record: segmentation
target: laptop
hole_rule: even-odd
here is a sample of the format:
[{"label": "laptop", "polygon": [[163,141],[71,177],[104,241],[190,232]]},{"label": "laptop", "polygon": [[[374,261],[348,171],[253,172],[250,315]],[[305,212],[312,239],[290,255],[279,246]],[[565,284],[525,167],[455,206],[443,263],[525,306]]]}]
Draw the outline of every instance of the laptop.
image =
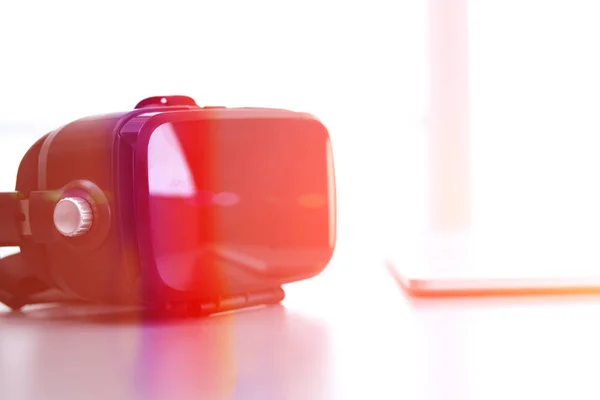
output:
[{"label": "laptop", "polygon": [[471,295],[600,293],[600,245],[573,235],[569,238],[541,236],[530,238],[520,234],[495,240],[482,234],[478,239],[471,232],[457,233],[438,233],[413,237],[386,254],[386,264],[392,274],[409,294],[416,296],[467,296]]},{"label": "laptop", "polygon": [[[472,153],[474,168],[464,174],[470,176],[470,192],[450,206],[453,194],[464,189],[459,179],[453,179],[449,186],[444,171],[432,173],[430,153],[410,143],[404,147],[410,149],[388,163],[389,179],[384,191],[379,195],[378,237],[388,269],[410,295],[426,296],[557,293],[600,293],[600,186],[597,182],[600,175],[600,160],[583,147],[591,148],[590,143],[570,143],[571,137],[565,135],[563,142],[557,143],[545,154],[525,153],[519,161],[513,155],[510,164],[481,146]],[[517,152],[508,143],[504,154]],[[569,157],[564,152],[571,146]]]}]

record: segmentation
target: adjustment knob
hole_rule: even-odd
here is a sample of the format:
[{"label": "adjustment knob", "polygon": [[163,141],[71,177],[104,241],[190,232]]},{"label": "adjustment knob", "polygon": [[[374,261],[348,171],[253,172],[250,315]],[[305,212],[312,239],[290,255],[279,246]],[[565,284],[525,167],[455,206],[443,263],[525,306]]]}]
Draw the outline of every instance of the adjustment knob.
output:
[{"label": "adjustment knob", "polygon": [[55,207],[53,217],[55,227],[64,237],[77,237],[83,235],[90,230],[93,222],[93,213],[91,205],[84,199],[77,197],[68,197],[60,200]]}]

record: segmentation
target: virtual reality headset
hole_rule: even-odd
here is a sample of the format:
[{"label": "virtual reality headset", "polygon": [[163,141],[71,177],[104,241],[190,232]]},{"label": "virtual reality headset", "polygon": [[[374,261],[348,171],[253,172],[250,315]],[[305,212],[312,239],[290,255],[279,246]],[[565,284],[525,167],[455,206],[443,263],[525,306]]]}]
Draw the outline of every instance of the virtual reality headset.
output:
[{"label": "virtual reality headset", "polygon": [[19,246],[21,252],[0,260],[0,301],[14,309],[40,302],[72,300],[103,304],[136,305],[155,310],[177,310],[199,315],[264,304],[277,303],[284,299],[283,284],[313,277],[324,269],[333,255],[336,239],[336,191],[332,147],[327,128],[312,115],[280,109],[201,107],[187,96],[160,96],[142,100],[133,110],[78,119],[41,137],[26,153],[19,167],[15,192],[0,193],[0,246]]}]

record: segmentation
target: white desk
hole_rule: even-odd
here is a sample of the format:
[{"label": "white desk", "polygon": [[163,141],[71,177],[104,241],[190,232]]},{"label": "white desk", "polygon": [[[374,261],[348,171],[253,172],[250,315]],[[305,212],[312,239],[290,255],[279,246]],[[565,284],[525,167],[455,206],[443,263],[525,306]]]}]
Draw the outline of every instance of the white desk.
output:
[{"label": "white desk", "polygon": [[567,399],[600,399],[599,361],[600,357],[600,297],[446,300],[413,300],[406,298],[386,272],[382,263],[359,256],[347,257],[339,252],[330,267],[321,277],[287,287],[288,296],[282,307],[273,307],[197,320],[140,325],[135,322],[102,321],[80,318],[85,312],[76,308],[32,310],[23,316],[0,313],[0,398],[5,399],[275,399]]}]

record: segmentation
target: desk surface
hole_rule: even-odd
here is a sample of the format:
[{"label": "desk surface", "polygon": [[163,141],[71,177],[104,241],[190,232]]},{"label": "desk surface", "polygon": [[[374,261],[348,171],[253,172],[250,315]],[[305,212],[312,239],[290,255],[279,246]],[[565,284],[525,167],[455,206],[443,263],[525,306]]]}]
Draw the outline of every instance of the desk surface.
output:
[{"label": "desk surface", "polygon": [[288,295],[283,305],[196,320],[140,324],[132,319],[96,318],[103,310],[75,308],[34,308],[21,316],[0,311],[0,398],[6,399],[273,399],[469,399],[560,398],[599,399],[598,361],[600,354],[600,297],[543,297],[491,299],[433,300],[407,298],[388,275],[382,263],[365,258],[336,255],[330,267],[321,277],[286,287]]}]

